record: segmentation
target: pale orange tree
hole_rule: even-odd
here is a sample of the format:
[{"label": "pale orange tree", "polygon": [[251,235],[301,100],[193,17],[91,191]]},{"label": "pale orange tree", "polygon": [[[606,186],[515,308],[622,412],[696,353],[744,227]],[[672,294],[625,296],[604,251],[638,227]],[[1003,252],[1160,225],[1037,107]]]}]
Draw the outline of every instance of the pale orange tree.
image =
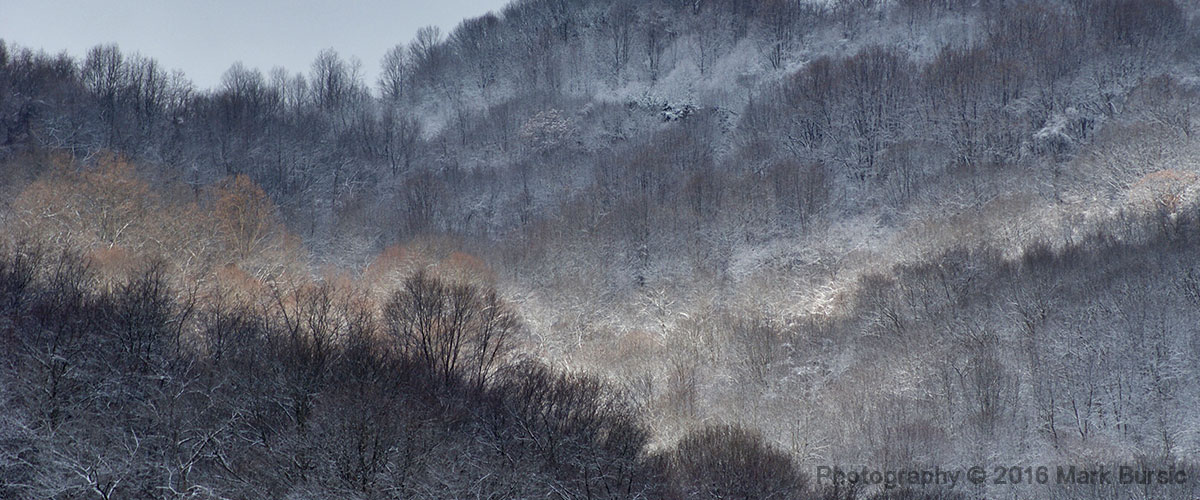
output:
[{"label": "pale orange tree", "polygon": [[134,167],[127,161],[114,155],[106,155],[89,167],[79,167],[66,157],[55,157],[48,171],[19,194],[13,205],[16,224],[30,237],[50,243],[86,248],[126,246],[138,248],[146,244],[144,227],[158,201],[146,183],[137,177]]},{"label": "pale orange tree", "polygon": [[274,280],[301,275],[300,244],[288,232],[276,213],[276,207],[265,192],[246,175],[239,175],[225,179],[211,189],[211,210],[216,238],[224,252],[225,265],[233,264],[241,267],[257,279]]}]

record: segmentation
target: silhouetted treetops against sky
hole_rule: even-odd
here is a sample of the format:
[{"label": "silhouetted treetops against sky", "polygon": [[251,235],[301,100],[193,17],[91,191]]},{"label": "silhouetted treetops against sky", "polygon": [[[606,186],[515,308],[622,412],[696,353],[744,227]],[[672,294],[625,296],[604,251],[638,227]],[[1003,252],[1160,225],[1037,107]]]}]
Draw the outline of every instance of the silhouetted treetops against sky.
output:
[{"label": "silhouetted treetops against sky", "polygon": [[[1200,491],[1200,186],[1200,3],[1178,0],[518,0],[446,31],[431,25],[378,47],[381,60],[361,62],[325,42],[306,72],[231,62],[219,84],[199,86],[156,59],[102,40],[80,57],[25,48],[16,38],[0,40],[0,499],[492,498],[620,499],[1194,499]],[[310,37],[341,39],[346,28],[332,21]]]}]

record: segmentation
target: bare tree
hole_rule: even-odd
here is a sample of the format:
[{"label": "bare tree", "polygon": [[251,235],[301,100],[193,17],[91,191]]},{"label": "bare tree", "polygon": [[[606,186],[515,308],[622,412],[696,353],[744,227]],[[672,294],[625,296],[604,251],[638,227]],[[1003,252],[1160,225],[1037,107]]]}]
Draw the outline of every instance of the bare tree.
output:
[{"label": "bare tree", "polygon": [[398,102],[405,95],[411,76],[412,67],[409,59],[410,53],[407,47],[402,44],[397,44],[388,50],[380,61],[380,75],[377,83],[380,95],[384,99],[391,102]]},{"label": "bare tree", "polygon": [[395,341],[400,352],[412,358],[440,384],[449,385],[462,378],[478,387],[484,386],[493,369],[509,347],[508,343],[518,323],[515,315],[494,291],[477,289],[474,285],[446,283],[422,271],[405,280],[402,288],[393,293],[386,305],[384,315],[389,333]]}]

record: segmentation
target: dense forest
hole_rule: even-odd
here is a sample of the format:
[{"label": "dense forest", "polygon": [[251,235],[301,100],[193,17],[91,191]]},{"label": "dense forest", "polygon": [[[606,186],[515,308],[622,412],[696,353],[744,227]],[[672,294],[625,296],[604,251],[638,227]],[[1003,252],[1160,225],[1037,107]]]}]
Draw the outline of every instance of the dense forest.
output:
[{"label": "dense forest", "polygon": [[[1200,106],[1200,4],[1187,0],[515,0],[499,12],[465,20],[447,35],[432,26],[386,52],[376,82],[364,82],[361,63],[326,49],[304,73],[232,64],[217,88],[203,89],[152,59],[102,43],[77,60],[0,41],[0,497],[17,499],[150,498],[754,498],[874,499],[1027,498],[1197,498],[1200,484],[1200,148],[1194,125]],[[1070,465],[1186,469],[1186,484],[960,484],[954,487],[839,484],[817,478],[818,466],[896,470]]]}]

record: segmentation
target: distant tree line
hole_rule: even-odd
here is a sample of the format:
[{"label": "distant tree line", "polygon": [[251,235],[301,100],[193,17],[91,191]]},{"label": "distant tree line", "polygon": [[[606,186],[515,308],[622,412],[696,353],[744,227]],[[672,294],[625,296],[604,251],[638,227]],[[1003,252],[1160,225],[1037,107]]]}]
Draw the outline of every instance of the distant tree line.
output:
[{"label": "distant tree line", "polygon": [[[319,53],[307,73],[267,72],[234,63],[216,89],[198,90],[181,74],[169,72],[154,60],[107,45],[96,46],[80,61],[5,45],[0,52],[0,158],[35,148],[67,151],[79,159],[116,151],[153,170],[153,179],[203,188],[230,176],[247,175],[277,203],[284,220],[318,253],[346,251],[332,242],[353,241],[374,249],[421,234],[445,232],[489,239],[524,230],[564,205],[585,202],[634,232],[608,235],[622,240],[630,262],[657,256],[655,237],[638,233],[637,227],[688,225],[757,233],[766,225],[802,229],[820,210],[853,211],[865,201],[903,207],[926,191],[944,189],[937,177],[971,178],[1048,157],[1057,162],[1067,160],[1105,123],[1126,113],[1128,94],[1145,80],[1162,75],[1167,94],[1187,94],[1168,68],[1195,45],[1185,8],[1171,1],[1100,0],[1081,2],[836,2],[824,7],[801,1],[744,2],[666,1],[648,3],[530,0],[514,2],[497,14],[466,20],[446,37],[432,27],[387,52],[374,90],[362,79],[361,68],[330,50]],[[867,37],[865,25],[907,26],[919,44],[938,15],[970,16],[971,41],[932,47],[933,57],[918,56],[910,46],[883,40],[827,50],[825,36]],[[671,96],[677,88],[656,81],[693,66],[699,79],[726,88],[721,97],[687,96],[692,102],[664,102],[658,96],[626,104],[594,99],[599,91],[633,84]],[[762,56],[740,84],[708,69],[723,59],[741,60],[746,46]],[[704,112],[679,114],[686,123],[661,124],[653,118],[660,108],[686,105]],[[535,131],[548,112],[562,119],[553,133]],[[765,176],[772,189],[767,198],[752,194]],[[662,201],[687,198],[687,212]]]}]

